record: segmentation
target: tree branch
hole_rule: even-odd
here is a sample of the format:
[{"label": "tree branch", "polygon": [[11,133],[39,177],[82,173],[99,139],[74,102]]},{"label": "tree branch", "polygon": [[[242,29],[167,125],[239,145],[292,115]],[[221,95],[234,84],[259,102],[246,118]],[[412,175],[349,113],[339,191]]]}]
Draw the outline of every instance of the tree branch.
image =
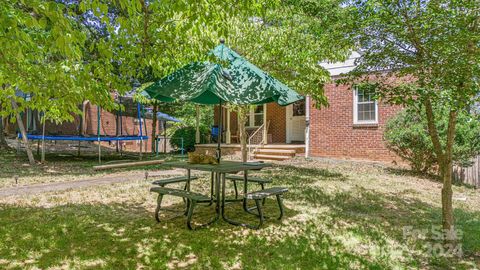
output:
[{"label": "tree branch", "polygon": [[444,152],[443,152],[438,131],[435,125],[435,117],[433,111],[433,106],[432,106],[430,98],[426,97],[423,102],[425,106],[427,119],[428,131],[432,140],[432,141],[437,158],[439,164],[444,164]]}]

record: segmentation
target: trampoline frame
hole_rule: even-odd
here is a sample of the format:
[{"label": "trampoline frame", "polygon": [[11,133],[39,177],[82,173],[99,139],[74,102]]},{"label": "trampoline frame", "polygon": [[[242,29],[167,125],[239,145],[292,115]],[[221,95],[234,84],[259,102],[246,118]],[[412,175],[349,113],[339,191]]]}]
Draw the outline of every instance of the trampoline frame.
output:
[{"label": "trampoline frame", "polygon": [[[27,138],[30,140],[37,140],[60,141],[94,141],[92,142],[98,141],[102,142],[119,141],[131,141],[148,140],[149,136],[106,136],[94,137],[78,136],[56,135],[47,135],[49,136],[27,134]],[[22,139],[21,133],[18,134],[18,139]]]},{"label": "trampoline frame", "polygon": [[[109,136],[101,135],[101,107],[97,105],[97,136],[64,135],[45,135],[45,119],[43,114],[43,126],[42,135],[26,134],[27,139],[34,141],[35,140],[39,141],[37,148],[37,153],[39,150],[41,140],[42,144],[42,148],[41,159],[43,163],[45,159],[45,141],[79,141],[78,151],[78,155],[80,155],[80,143],[83,141],[98,142],[98,162],[101,163],[101,146],[100,142],[109,142],[116,141],[114,142],[127,141],[140,141],[140,145],[139,158],[142,159],[143,145],[143,141],[149,139],[149,137],[143,135],[143,128],[147,131],[146,121],[142,121],[142,116],[143,106],[137,101],[137,116],[139,123],[139,135],[133,136],[123,136],[123,134],[115,136]],[[20,131],[17,136],[19,140],[17,140],[17,152],[19,151],[20,145],[20,141],[23,137]],[[122,111],[119,109],[119,117],[122,117]],[[122,130],[122,121],[120,121],[120,133]],[[27,131],[28,129],[28,118],[27,120]],[[119,97],[119,101],[121,102],[121,97]]]}]

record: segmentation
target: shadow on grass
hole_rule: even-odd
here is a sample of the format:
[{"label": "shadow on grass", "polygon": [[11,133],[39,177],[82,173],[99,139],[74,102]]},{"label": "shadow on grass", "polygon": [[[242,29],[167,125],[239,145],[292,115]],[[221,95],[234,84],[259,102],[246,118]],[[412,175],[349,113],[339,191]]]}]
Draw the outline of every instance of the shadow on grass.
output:
[{"label": "shadow on grass", "polygon": [[384,169],[387,173],[399,176],[408,176],[419,177],[425,179],[431,180],[435,182],[441,182],[439,177],[436,175],[429,173],[423,173],[412,170],[411,169],[401,168],[388,167]]},{"label": "shadow on grass", "polygon": [[[139,206],[117,204],[101,205],[84,205],[62,206],[50,208],[22,208],[3,206],[0,215],[0,236],[2,240],[0,246],[0,267],[9,267],[14,264],[22,268],[32,266],[43,268],[55,266],[125,269],[136,268],[143,265],[155,269],[165,269],[169,264],[177,267],[192,266],[199,269],[220,269],[239,263],[245,269],[265,268],[272,269],[294,268],[309,269],[321,267],[330,269],[347,268],[353,263],[367,267],[380,269],[382,265],[377,265],[344,250],[340,244],[331,238],[316,231],[313,224],[308,226],[304,235],[282,237],[281,241],[268,241],[263,237],[255,236],[255,231],[247,230],[244,234],[241,229],[222,222],[201,230],[190,231],[185,228],[185,218],[172,219],[165,223],[156,223],[151,212]],[[213,210],[200,206],[196,217],[202,219],[212,214]],[[269,220],[264,229],[274,226],[281,226],[279,221]],[[287,218],[295,214],[292,210],[286,210]],[[246,219],[253,219],[250,214],[241,215]],[[274,210],[271,205],[266,208],[267,213]],[[239,212],[229,207],[230,214]],[[173,207],[181,211],[181,204]],[[233,214],[232,219],[240,216]],[[317,236],[312,241],[312,234]],[[330,251],[335,248],[335,253]]]},{"label": "shadow on grass", "polygon": [[287,166],[283,165],[279,166],[278,165],[269,169],[263,170],[258,173],[267,178],[272,178],[274,185],[281,184],[292,184],[292,182],[299,184],[304,185],[319,181],[343,181],[347,180],[347,177],[340,173],[330,171],[326,169],[297,167],[289,165]]},{"label": "shadow on grass", "polygon": [[[300,170],[290,167],[266,170],[280,184],[289,187],[290,192],[284,196],[289,205],[295,204],[312,210],[327,207],[330,211],[317,214],[317,218],[303,222],[296,217],[303,214],[297,209],[287,209],[285,221],[268,220],[265,227],[257,231],[243,229],[221,222],[210,227],[196,231],[187,231],[184,218],[177,218],[157,224],[153,217],[153,209],[145,209],[142,205],[128,204],[80,204],[43,208],[23,208],[12,206],[0,205],[0,262],[0,268],[16,263],[19,269],[34,265],[40,268],[64,265],[68,268],[98,268],[121,269],[141,268],[164,269],[168,266],[204,269],[221,269],[236,266],[246,269],[392,269],[390,245],[392,239],[405,248],[422,250],[423,240],[411,242],[403,237],[403,226],[411,226],[416,229],[427,229],[441,222],[441,210],[416,199],[399,197],[395,194],[387,195],[355,186],[348,190],[328,193],[320,187],[312,185],[309,179],[316,177],[316,181],[331,181],[343,186],[343,175],[321,170]],[[469,213],[456,209],[457,227],[465,232],[462,242],[466,256],[470,259],[480,252],[480,212]],[[397,268],[463,268],[458,259],[448,259],[424,257],[395,259]],[[352,238],[361,239],[363,243],[370,243],[381,253],[377,256],[352,251],[341,239],[348,240]],[[238,205],[230,205],[227,212],[231,218],[254,222],[253,216],[243,213]],[[212,217],[213,207],[199,206],[194,220],[204,221]],[[277,212],[273,199],[269,201],[265,210],[267,215],[274,216]],[[182,210],[182,204],[173,204],[172,208]]]}]

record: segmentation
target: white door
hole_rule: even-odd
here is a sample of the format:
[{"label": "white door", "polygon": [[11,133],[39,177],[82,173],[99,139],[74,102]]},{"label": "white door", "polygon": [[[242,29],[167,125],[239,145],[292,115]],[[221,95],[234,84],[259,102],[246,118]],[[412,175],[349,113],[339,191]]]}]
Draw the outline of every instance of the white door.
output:
[{"label": "white door", "polygon": [[286,143],[299,142],[304,142],[305,140],[306,119],[305,114],[306,111],[305,106],[305,100],[301,100],[291,105],[287,106],[286,113],[286,118],[287,116],[286,122],[287,130]]}]

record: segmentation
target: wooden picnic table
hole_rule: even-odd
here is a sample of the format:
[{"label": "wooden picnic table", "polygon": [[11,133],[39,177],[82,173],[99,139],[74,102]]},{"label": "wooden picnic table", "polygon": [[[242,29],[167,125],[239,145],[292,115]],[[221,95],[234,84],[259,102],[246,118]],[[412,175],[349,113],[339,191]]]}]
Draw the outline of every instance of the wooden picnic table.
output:
[{"label": "wooden picnic table", "polygon": [[216,214],[215,221],[219,220],[220,215],[227,223],[247,227],[251,227],[250,225],[230,219],[225,214],[225,204],[227,200],[225,195],[226,185],[226,174],[234,174],[243,171],[244,184],[243,189],[243,197],[239,200],[228,200],[229,202],[234,201],[242,201],[244,210],[248,213],[247,198],[244,196],[247,194],[248,176],[248,171],[253,170],[260,170],[266,167],[270,167],[272,165],[268,163],[249,163],[234,161],[222,161],[218,164],[192,164],[185,161],[181,161],[177,162],[166,162],[161,165],[163,167],[181,168],[187,170],[187,191],[190,191],[191,170],[211,172],[211,194],[215,193],[215,204]]}]

